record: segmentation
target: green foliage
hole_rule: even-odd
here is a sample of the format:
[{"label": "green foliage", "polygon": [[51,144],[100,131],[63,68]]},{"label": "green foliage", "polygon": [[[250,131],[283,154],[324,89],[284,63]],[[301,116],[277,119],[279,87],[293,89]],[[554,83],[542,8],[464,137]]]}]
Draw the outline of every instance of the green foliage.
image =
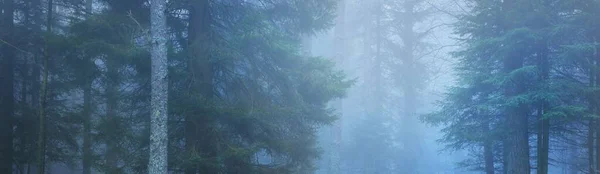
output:
[{"label": "green foliage", "polygon": [[[462,16],[456,26],[456,33],[462,36],[465,46],[453,54],[457,61],[456,70],[459,77],[459,84],[450,90],[443,100],[439,102],[440,110],[422,117],[425,122],[441,127],[444,135],[439,141],[445,144],[449,150],[472,149],[479,149],[483,147],[483,143],[490,140],[495,144],[501,144],[509,132],[513,125],[503,125],[511,122],[506,120],[511,113],[511,108],[520,108],[526,111],[530,121],[528,129],[540,135],[539,122],[550,120],[552,136],[571,136],[573,132],[566,127],[582,129],[578,121],[597,118],[593,99],[597,93],[595,83],[588,80],[597,77],[596,52],[598,44],[590,38],[598,23],[591,22],[595,14],[589,10],[599,8],[595,1],[576,2],[568,1],[556,1],[552,3],[544,1],[514,1],[510,9],[503,9],[507,2],[499,1],[473,1],[473,7],[469,13]],[[473,154],[473,158],[462,163],[463,167],[484,170],[483,155]],[[483,127],[489,127],[489,132],[481,131]],[[494,145],[494,149],[502,149],[501,145]],[[521,61],[518,67],[514,65],[515,61]],[[471,153],[482,153],[482,150],[475,150]],[[507,95],[506,90],[515,95]],[[558,140],[564,137],[551,137]],[[567,131],[569,135],[560,134]],[[497,165],[500,160],[494,160]],[[513,69],[507,68],[511,64]]]},{"label": "green foliage", "polygon": [[[337,0],[243,1],[210,1],[211,35],[208,46],[215,98],[189,94],[190,67],[189,58],[191,51],[188,45],[187,11],[190,1],[169,1],[168,25],[171,36],[166,36],[169,41],[169,125],[170,137],[169,164],[172,171],[180,171],[191,165],[218,168],[220,173],[304,173],[314,170],[313,161],[320,155],[315,146],[316,128],[332,123],[337,118],[326,104],[331,100],[344,97],[346,89],[354,83],[340,71],[334,70],[334,63],[322,57],[310,57],[300,54],[299,37],[322,31],[331,27]],[[91,126],[92,169],[109,173],[145,173],[148,155],[149,89],[150,69],[147,38],[149,21],[147,2],[142,0],[128,1],[103,0],[96,3],[94,14],[82,15],[83,2],[56,1],[63,5],[57,12],[54,33],[43,33],[41,2],[23,3],[19,7],[27,17],[17,19],[19,29],[28,30],[16,46],[25,49],[18,53],[19,68],[25,71],[14,80],[25,85],[16,92],[24,99],[19,99],[15,138],[17,146],[14,157],[23,169],[35,160],[35,117],[39,84],[39,57],[47,53],[51,56],[48,104],[47,156],[53,163],[65,163],[76,169],[82,154],[83,123],[89,122]],[[198,152],[185,152],[185,118],[201,118],[203,129],[198,136],[204,140]],[[91,114],[83,113],[83,91],[87,85],[91,87]],[[49,39],[40,42],[42,36]]]}]

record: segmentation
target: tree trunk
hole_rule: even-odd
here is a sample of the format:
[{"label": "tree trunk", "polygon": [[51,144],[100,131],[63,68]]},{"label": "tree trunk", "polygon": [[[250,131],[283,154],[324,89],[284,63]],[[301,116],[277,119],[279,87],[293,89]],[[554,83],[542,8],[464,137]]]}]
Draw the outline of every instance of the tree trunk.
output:
[{"label": "tree trunk", "polygon": [[[32,82],[34,81],[33,75],[30,75],[30,70],[33,73],[32,67],[36,66],[35,64],[35,60],[31,61],[29,60],[35,58],[35,56],[29,55],[24,55],[22,67],[21,72],[21,98],[20,105],[21,113],[20,118],[23,123],[21,135],[14,135],[16,140],[18,138],[21,144],[18,146],[22,147],[23,155],[22,160],[20,161],[22,168],[22,174],[26,172],[33,162],[33,159],[31,158],[32,144],[34,144],[35,137],[31,137],[30,131],[34,131],[36,130],[30,126],[36,125],[33,119],[37,115],[31,112],[31,108],[35,108],[34,101],[27,97],[33,97],[34,90],[33,87],[36,82]],[[32,4],[35,4],[35,1],[30,3],[26,3],[23,9],[23,23],[25,27],[32,27],[32,19],[31,14]]]},{"label": "tree trunk", "polygon": [[[594,142],[595,136],[596,136],[600,135],[600,134],[595,135],[596,131],[598,131],[595,124],[598,124],[595,122],[600,122],[592,118],[591,117],[589,121],[588,140],[587,144],[588,152],[588,160],[589,164],[588,169],[590,174],[591,174],[595,173],[596,169],[596,167],[594,161],[595,157],[594,150]],[[595,83],[598,76],[596,76],[596,71],[594,66],[593,62],[589,71],[589,85],[590,89],[595,87]],[[596,108],[595,105],[596,105],[594,97],[593,97],[589,99],[589,106],[592,112],[596,112]]]},{"label": "tree trunk", "polygon": [[[538,112],[538,117],[539,119],[538,124],[537,147],[538,145],[537,154],[538,159],[537,162],[537,174],[548,174],[548,166],[549,156],[548,158],[549,150],[549,128],[550,118],[544,118],[544,114],[547,108],[547,102],[542,99],[539,103]],[[543,47],[543,51],[539,55],[539,69],[541,73],[540,76],[540,81],[545,84],[548,78],[549,70],[549,64],[547,54],[547,49]]]},{"label": "tree trunk", "polygon": [[[336,99],[333,104],[336,110],[339,115],[338,119],[333,123],[332,128],[332,135],[333,139],[332,146],[331,164],[329,166],[330,168],[328,173],[333,174],[340,174],[340,156],[342,149],[341,145],[342,137],[343,110],[343,99]],[[337,68],[339,70],[344,70],[344,60],[345,56],[344,53],[346,52],[344,39],[345,39],[345,0],[339,0],[338,5],[336,23],[334,34],[335,56],[333,61],[336,62]]]},{"label": "tree trunk", "polygon": [[168,81],[167,76],[168,72],[167,49],[166,44],[167,40],[166,23],[166,0],[151,0],[151,41],[152,45],[151,54],[151,103],[152,111],[151,115],[150,140],[150,151],[148,168],[148,172],[154,174],[164,174],[168,173],[167,158],[168,135],[167,120]]},{"label": "tree trunk", "polygon": [[[510,125],[512,129],[507,136],[508,146],[507,168],[507,172],[510,174],[530,174],[529,152],[528,123],[526,106],[522,105],[507,109],[507,121],[506,125]],[[510,72],[522,67],[523,57],[513,57],[515,58],[509,59],[505,62],[506,72]],[[524,89],[521,84],[513,84],[507,89],[505,89],[505,95],[508,97],[516,96],[522,93]]]},{"label": "tree trunk", "polygon": [[82,160],[83,174],[90,174],[91,172],[92,157],[91,140],[91,98],[92,98],[91,94],[92,86],[91,81],[85,81],[84,84],[83,94],[84,99],[83,110],[83,132],[83,155]]},{"label": "tree trunk", "polygon": [[506,137],[502,137],[502,165],[503,167],[502,174],[509,174],[508,171],[508,165],[507,161],[508,157],[508,145],[509,145],[508,141]]},{"label": "tree trunk", "polygon": [[539,157],[538,166],[538,174],[548,174],[549,156],[549,132],[550,120],[548,119],[543,119],[545,120],[541,120],[541,131],[542,131],[540,136],[544,138],[542,139],[541,143],[541,147],[538,150],[538,159]]},{"label": "tree trunk", "polygon": [[[594,83],[594,87],[596,87],[596,88],[600,86],[600,70],[598,69],[600,64],[600,56],[599,52],[598,47],[594,47],[594,53],[595,59],[593,62],[593,76],[595,77],[591,83]],[[600,174],[600,128],[597,127],[600,126],[600,119],[596,119],[596,137],[596,169],[595,174]],[[600,102],[598,98],[600,94],[596,92],[591,96],[595,96],[592,98],[593,102],[591,106],[591,108],[596,115],[600,114],[600,108],[597,107]],[[592,36],[594,44],[597,44],[596,37]]]},{"label": "tree trunk", "polygon": [[[91,116],[92,112],[91,108],[92,104],[92,85],[93,79],[92,75],[88,73],[84,78],[83,85],[84,104],[83,105],[83,142],[82,147],[83,145],[82,168],[82,174],[90,174],[91,172],[92,159],[91,138]],[[86,0],[86,11],[87,15],[91,15],[93,6],[92,5],[93,0]],[[92,63],[90,59],[89,65],[93,65],[93,61]],[[88,58],[92,59],[91,57]]]},{"label": "tree trunk", "polygon": [[[30,63],[27,56],[22,60],[24,61],[22,65],[23,69],[20,74],[22,79],[20,89],[20,100],[19,104],[20,112],[21,113],[20,118],[23,123],[28,122],[28,116],[30,115],[28,106],[27,106],[29,102],[27,98],[28,94],[28,84],[30,80],[29,70]],[[22,151],[27,151],[26,148],[30,141],[30,139],[25,132],[27,132],[27,126],[23,126],[21,135],[17,135],[16,131],[14,137],[20,136],[19,138],[21,142],[20,147],[24,147]],[[21,174],[25,172],[29,162],[27,155],[23,155],[22,159],[18,162],[21,167],[19,174]]]},{"label": "tree trunk", "polygon": [[[191,2],[190,8],[189,24],[188,33],[188,48],[189,52],[188,59],[188,64],[191,77],[192,87],[190,91],[191,96],[197,97],[201,97],[207,102],[213,97],[212,70],[212,66],[210,60],[210,32],[211,22],[210,5],[208,0],[198,0]],[[214,133],[206,130],[210,130],[210,120],[204,120],[202,115],[194,114],[186,115],[186,150],[189,152],[201,152],[211,159],[216,158],[216,153],[215,146],[210,144],[215,141],[210,134]],[[215,165],[201,166],[197,163],[186,167],[185,174],[196,174],[199,169],[201,173],[217,173],[217,169]]]},{"label": "tree trunk", "polygon": [[[374,55],[372,75],[373,81],[374,90],[372,93],[374,97],[372,98],[373,106],[371,113],[373,113],[371,119],[377,121],[371,122],[380,126],[383,115],[384,103],[384,82],[382,69],[383,69],[382,47],[383,45],[382,28],[383,12],[382,10],[383,4],[382,0],[377,0],[375,5],[377,9],[375,16],[374,37],[375,50]],[[380,162],[381,164],[381,154],[369,154],[369,152],[365,152],[365,157],[374,156],[368,159],[362,164],[363,170],[361,173],[378,173],[378,169],[382,168]],[[374,147],[382,147],[377,145]],[[371,49],[369,44],[369,49]]]},{"label": "tree trunk", "polygon": [[[506,170],[510,174],[530,174],[529,147],[528,118],[527,105],[519,104],[516,106],[507,108],[506,113],[506,121],[505,126],[510,126],[511,129],[506,136],[507,146]],[[523,67],[524,59],[523,55],[512,55],[507,58],[505,58],[503,64],[505,73],[510,73]],[[515,16],[512,12],[516,4],[514,0],[504,0],[502,7],[506,17],[505,19],[504,30],[509,31],[515,27],[510,17]],[[522,84],[523,79],[517,79],[514,83],[508,84],[504,91],[504,95],[507,97],[513,97],[522,94],[525,90]]]},{"label": "tree trunk", "polygon": [[418,34],[413,30],[416,23],[414,19],[417,2],[405,2],[403,9],[409,13],[403,19],[402,32],[400,35],[404,45],[403,46],[400,57],[402,57],[402,65],[401,69],[403,76],[402,88],[404,96],[403,101],[404,105],[402,110],[401,117],[402,126],[400,128],[402,131],[403,142],[405,146],[405,154],[403,154],[404,164],[403,171],[406,173],[419,173],[419,154],[420,152],[418,124],[416,112],[417,90],[416,85],[419,81],[413,75],[417,73],[415,56],[417,40],[416,35]]},{"label": "tree trunk", "polygon": [[567,146],[571,148],[564,154],[569,154],[568,155],[568,158],[570,161],[571,162],[567,163],[567,171],[569,171],[564,173],[571,174],[579,174],[580,168],[577,164],[576,160],[580,159],[579,152],[579,147],[575,146]]},{"label": "tree trunk", "polygon": [[[41,87],[41,78],[42,70],[40,65],[42,64],[43,60],[38,52],[34,52],[30,58],[32,63],[29,64],[29,68],[31,69],[31,75],[29,78],[28,82],[30,86],[30,98],[29,109],[27,120],[28,125],[27,128],[29,128],[31,133],[26,136],[28,146],[27,154],[28,168],[27,173],[35,173],[37,153],[36,143],[38,138],[36,134],[39,128],[39,123],[38,114],[40,106],[40,102],[41,96],[40,97]],[[31,0],[29,10],[26,11],[33,16],[30,23],[26,24],[28,28],[32,29],[33,33],[29,33],[28,37],[35,37],[36,33],[42,33],[43,19],[42,7],[43,5],[41,0]],[[39,43],[28,43],[36,45]]]},{"label": "tree trunk", "polygon": [[[2,62],[0,76],[0,143],[0,168],[0,173],[12,173],[13,149],[13,128],[14,106],[14,72],[15,56],[14,49],[5,43],[0,43],[0,50],[3,50],[0,54]],[[14,0],[4,0],[2,7],[4,7],[2,19],[2,34],[5,34],[0,38],[4,41],[13,44],[14,16]]]},{"label": "tree trunk", "polygon": [[486,135],[486,137],[482,137],[484,138],[484,146],[483,144],[484,151],[485,171],[486,174],[494,174],[495,171],[494,166],[494,160],[493,147],[492,138],[488,137],[487,137],[490,133],[490,126],[489,121],[485,121],[483,125],[483,135]]},{"label": "tree trunk", "polygon": [[106,111],[107,116],[105,121],[112,127],[107,130],[102,130],[108,135],[106,138],[106,154],[105,163],[109,173],[119,173],[119,169],[117,165],[118,157],[118,143],[120,138],[119,131],[122,127],[120,125],[118,112],[119,110],[119,96],[120,76],[119,71],[120,65],[118,57],[108,57],[106,63],[107,70],[107,74],[106,99],[107,104]]},{"label": "tree trunk", "polygon": [[594,139],[595,127],[595,123],[593,119],[589,119],[587,143],[588,161],[588,167],[589,173],[592,173],[594,170],[595,172],[594,163]]},{"label": "tree trunk", "polygon": [[[37,169],[39,174],[45,173],[46,139],[46,118],[45,114],[47,95],[47,87],[49,72],[48,62],[51,55],[48,40],[51,38],[47,37],[46,42],[44,53],[45,54],[42,63],[42,71],[43,69],[42,78],[42,83],[40,88],[39,111],[39,119],[38,146],[37,161],[38,167]],[[47,23],[46,25],[48,34],[52,34],[53,6],[53,0],[48,0],[47,9],[48,9],[47,16]]]}]

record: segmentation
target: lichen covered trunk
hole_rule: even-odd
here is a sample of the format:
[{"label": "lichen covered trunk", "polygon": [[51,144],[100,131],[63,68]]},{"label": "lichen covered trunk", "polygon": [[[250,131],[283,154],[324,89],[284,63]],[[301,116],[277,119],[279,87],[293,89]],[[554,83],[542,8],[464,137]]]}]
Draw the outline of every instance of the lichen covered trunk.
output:
[{"label": "lichen covered trunk", "polygon": [[166,40],[167,42],[166,23],[166,0],[152,0],[151,3],[151,73],[151,105],[150,142],[150,151],[148,167],[148,173],[157,174],[166,174],[168,170],[167,163],[167,147],[168,143],[167,126],[167,111],[168,89],[168,81],[167,77],[168,69]]}]

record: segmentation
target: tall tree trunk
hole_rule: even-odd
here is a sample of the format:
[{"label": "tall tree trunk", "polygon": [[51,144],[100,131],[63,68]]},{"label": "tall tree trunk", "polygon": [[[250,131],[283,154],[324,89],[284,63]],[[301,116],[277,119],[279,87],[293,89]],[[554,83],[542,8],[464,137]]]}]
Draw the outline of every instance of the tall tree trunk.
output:
[{"label": "tall tree trunk", "polygon": [[408,13],[403,19],[402,32],[400,35],[403,42],[403,47],[399,55],[402,59],[402,65],[401,69],[403,76],[402,90],[404,95],[403,102],[404,103],[401,115],[401,119],[402,125],[401,125],[403,141],[405,148],[405,154],[403,154],[403,162],[405,166],[402,170],[406,173],[419,173],[419,155],[420,151],[419,146],[418,124],[416,112],[417,91],[416,86],[418,82],[414,75],[417,74],[415,66],[416,66],[415,53],[417,39],[416,37],[417,33],[413,29],[416,23],[413,16],[416,16],[415,9],[418,2],[415,1],[405,2],[403,9]]},{"label": "tall tree trunk", "polygon": [[[30,115],[29,111],[29,107],[27,106],[29,102],[27,98],[28,96],[28,84],[30,80],[29,71],[30,62],[28,61],[29,57],[25,57],[23,60],[24,61],[22,65],[23,69],[21,71],[21,75],[22,81],[21,79],[20,94],[20,99],[19,106],[21,115],[20,115],[22,122],[28,122],[28,116]],[[23,147],[23,151],[27,151],[27,145],[29,144],[30,140],[29,136],[27,136],[27,130],[22,130],[21,135],[14,135],[15,137],[19,136],[21,142],[20,147]],[[23,156],[19,162],[21,168],[19,173],[21,174],[25,172],[29,162],[27,155],[23,155]],[[27,126],[23,125],[23,129],[27,129]]]},{"label": "tall tree trunk", "polygon": [[[51,55],[49,47],[49,37],[46,37],[46,40],[44,53],[44,57],[42,61],[42,68],[43,72],[42,77],[42,83],[40,88],[39,111],[39,119],[38,146],[37,161],[38,167],[37,169],[39,174],[45,173],[46,153],[46,118],[45,114],[46,110],[47,92],[47,87],[49,72],[48,62]],[[46,26],[48,35],[52,33],[53,7],[53,0],[48,0],[47,9],[47,22]]]},{"label": "tall tree trunk", "polygon": [[[210,37],[211,17],[209,0],[199,0],[191,2],[190,9],[188,35],[188,51],[189,49],[188,62],[189,70],[191,74],[192,89],[190,90],[191,96],[203,98],[207,103],[213,98],[212,70],[212,66],[210,62]],[[186,150],[189,152],[203,152],[207,158],[213,159],[216,158],[216,147],[212,144],[215,140],[212,135],[214,132],[210,131],[212,122],[210,120],[206,120],[207,116],[189,114],[186,118]],[[196,174],[199,169],[201,173],[218,173],[215,165],[204,165],[194,164],[186,168],[186,174]]]},{"label": "tall tree trunk", "polygon": [[[484,146],[483,144],[484,152],[485,170],[486,174],[494,174],[495,172],[494,166],[494,162],[493,145],[492,138],[488,137],[483,137],[484,139]],[[483,125],[482,133],[485,135],[489,135],[490,133],[490,126],[489,121],[486,120]]]},{"label": "tall tree trunk", "polygon": [[119,100],[120,76],[119,69],[121,65],[117,57],[108,57],[106,63],[107,71],[106,98],[107,105],[106,110],[107,117],[106,115],[105,121],[112,127],[104,132],[109,135],[106,140],[106,154],[105,163],[109,173],[119,173],[119,169],[117,165],[119,155],[118,152],[118,145],[121,136],[119,132],[122,129],[121,124],[119,121]]},{"label": "tall tree trunk", "polygon": [[[508,151],[507,164],[507,172],[510,174],[530,174],[529,152],[528,121],[526,107],[527,106],[521,105],[507,109],[507,120],[506,125],[510,125],[512,129],[507,136],[508,147],[506,150]],[[505,64],[506,72],[511,72],[522,67],[523,59],[524,58],[515,56],[514,58],[506,60]],[[521,84],[512,84],[509,88],[505,89],[505,96],[510,97],[521,94],[524,90]]]},{"label": "tall tree trunk", "polygon": [[[507,140],[509,144],[507,149],[508,153],[507,162],[507,172],[511,174],[530,174],[529,151],[527,121],[527,114],[524,110],[524,106],[519,106],[519,107],[510,109],[510,111],[508,114],[508,121],[507,125],[511,125],[513,129],[510,131],[510,135]],[[508,96],[515,96],[512,94]]]},{"label": "tall tree trunk", "polygon": [[[361,35],[362,41],[362,48],[364,51],[362,57],[365,69],[361,73],[361,77],[371,77],[369,78],[363,78],[365,84],[373,84],[373,88],[377,88],[378,74],[380,74],[379,69],[379,63],[377,63],[377,58],[374,54],[372,47],[377,41],[376,36],[377,31],[379,27],[376,25],[364,25],[364,31]],[[361,97],[365,99],[362,104],[366,106],[366,110],[365,113],[375,113],[372,115],[376,117],[377,105],[379,105],[377,90],[373,90],[367,86],[361,88]],[[348,160],[344,159],[344,161],[348,161],[347,165],[349,173],[366,173],[366,169],[367,163],[371,154],[365,151],[357,152],[356,158],[359,160]],[[367,19],[376,21],[378,20],[377,15],[369,14]],[[374,5],[376,3],[367,3],[364,5],[369,7]],[[329,163],[325,163],[325,165],[329,165]],[[374,117],[370,117],[371,120]],[[375,60],[371,59],[374,57]]]},{"label": "tall tree trunk", "polygon": [[[328,173],[333,174],[340,174],[340,156],[342,148],[341,146],[342,136],[343,110],[343,99],[336,99],[333,104],[336,110],[339,115],[338,120],[335,121],[332,126],[332,135],[333,139],[332,146],[331,164],[329,166],[330,168]],[[340,0],[338,3],[337,15],[335,23],[336,24],[334,32],[335,58],[334,57],[338,69],[343,71],[344,67],[344,60],[345,56],[344,53],[346,52],[344,38],[345,40],[345,11],[346,7],[345,0]]]},{"label": "tall tree trunk", "polygon": [[[23,69],[23,99],[22,106],[23,110],[21,118],[23,129],[25,129],[24,134],[19,137],[22,143],[21,146],[24,152],[23,165],[27,169],[26,171],[30,173],[32,168],[36,163],[36,135],[38,122],[37,121],[37,110],[39,102],[40,84],[40,64],[41,59],[35,53],[27,54],[23,57],[24,62]],[[32,0],[26,2],[23,9],[24,17],[23,21],[24,27],[29,28],[32,32],[28,34],[31,37],[35,37],[36,33],[41,33],[42,12],[41,8],[42,4],[40,0]],[[38,46],[40,46],[32,40],[26,43]]]},{"label": "tall tree trunk", "polygon": [[[541,119],[539,125],[538,141],[538,151],[537,174],[548,174],[549,156],[549,129],[550,123],[549,125],[550,120],[548,119]],[[542,111],[543,113],[546,108],[546,104],[542,104],[541,109],[541,113]]]},{"label": "tall tree trunk", "polygon": [[151,0],[151,41],[152,45],[151,56],[151,89],[151,103],[152,111],[150,133],[150,151],[148,169],[148,173],[165,174],[168,172],[167,159],[168,133],[167,122],[168,110],[167,106],[168,94],[168,81],[167,76],[168,72],[167,49],[166,44],[168,36],[166,30],[166,0]]},{"label": "tall tree trunk", "polygon": [[[37,151],[36,145],[38,137],[37,138],[36,134],[39,128],[39,123],[38,114],[40,106],[41,92],[41,78],[42,70],[40,66],[44,60],[40,58],[42,54],[38,52],[34,52],[31,56],[31,64],[29,65],[31,70],[31,74],[29,82],[30,86],[30,111],[28,117],[28,124],[32,125],[27,127],[31,130],[31,133],[26,137],[28,142],[27,158],[28,162],[28,173],[35,173],[36,164],[37,156]],[[31,22],[27,26],[34,32],[29,34],[29,37],[35,37],[36,33],[42,33],[43,19],[42,4],[41,0],[30,0],[30,7],[28,12],[32,14]],[[31,44],[38,45],[38,43],[29,43]]]},{"label": "tall tree trunk", "polygon": [[0,34],[3,34],[1,38],[4,42],[0,42],[0,50],[3,50],[0,54],[2,62],[0,76],[0,143],[0,167],[0,173],[5,173],[9,174],[12,173],[13,149],[13,128],[14,106],[14,71],[15,57],[14,48],[10,47],[7,43],[13,44],[14,16],[14,0],[4,0],[3,4],[1,4],[3,8],[2,25],[2,29]]},{"label": "tall tree trunk", "polygon": [[566,165],[567,167],[567,172],[564,173],[571,174],[579,174],[580,168],[577,164],[578,164],[577,160],[580,159],[579,152],[579,147],[577,146],[570,146],[568,145],[566,146],[571,148],[567,150],[565,154],[568,154],[564,156],[568,156],[567,159],[570,160]]},{"label": "tall tree trunk", "polygon": [[[516,106],[507,108],[506,113],[506,119],[505,126],[510,126],[510,129],[506,137],[507,145],[505,150],[507,150],[507,173],[512,174],[530,174],[529,148],[528,117],[527,106],[523,104],[519,104]],[[511,17],[514,17],[515,13],[513,13],[516,6],[515,0],[504,0],[502,3],[502,7],[505,14],[505,19],[503,29],[507,31],[514,29],[514,25]],[[516,54],[504,59],[503,65],[504,69],[504,73],[510,73],[523,67],[524,57],[521,55]],[[513,84],[507,84],[504,90],[504,95],[507,97],[513,97],[522,94],[525,90],[522,84],[522,79],[517,79]]]},{"label": "tall tree trunk", "polygon": [[[596,145],[595,157],[592,158],[595,159],[595,163],[594,172],[590,172],[596,174],[600,174],[600,128],[597,127],[600,126],[600,120],[596,119],[595,124],[595,131],[596,135],[595,139]],[[598,109],[596,107],[595,111],[597,115],[598,113]],[[591,163],[594,160],[590,160]]]},{"label": "tall tree trunk", "polygon": [[[377,0],[375,3],[376,10],[374,18],[375,17],[374,38],[375,49],[374,55],[372,75],[373,81],[374,91],[372,92],[373,96],[372,100],[373,106],[371,113],[373,113],[370,119],[377,120],[371,123],[377,124],[377,126],[380,126],[383,115],[384,103],[384,82],[382,69],[383,67],[382,49],[383,43],[382,30],[383,10],[382,12],[383,4],[383,0]],[[381,167],[381,154],[375,154],[375,158],[372,157],[365,162],[362,167],[364,168],[362,173],[379,173],[378,171]],[[370,154],[369,155],[367,151],[366,157],[372,156],[374,154]],[[368,49],[372,49],[370,44]],[[375,147],[381,147],[380,145]]]},{"label": "tall tree trunk", "polygon": [[588,123],[588,132],[587,143],[588,161],[588,167],[589,173],[592,173],[594,170],[595,172],[594,163],[594,141],[595,127],[595,123],[594,119],[590,119]]},{"label": "tall tree trunk", "polygon": [[[547,109],[547,102],[542,99],[539,103],[538,110],[538,117],[539,119],[538,124],[537,147],[538,145],[537,154],[538,159],[537,162],[537,174],[548,174],[549,148],[549,128],[550,118],[544,118],[544,114]],[[545,84],[548,79],[549,69],[549,63],[547,55],[547,49],[543,47],[543,51],[539,55],[539,63],[540,77],[541,83]]]},{"label": "tall tree trunk", "polygon": [[91,97],[92,86],[91,81],[85,81],[84,84],[83,94],[84,99],[83,110],[83,147],[82,152],[83,150],[82,162],[83,174],[90,174],[91,172],[92,159],[91,138],[91,112],[92,114],[91,107],[91,103],[92,95]]},{"label": "tall tree trunk", "polygon": [[[82,149],[83,153],[82,160],[82,174],[90,174],[91,172],[92,159],[91,138],[91,118],[92,110],[91,112],[92,100],[92,85],[93,79],[92,75],[88,73],[84,78],[83,85],[83,95],[84,100],[83,109],[83,138]],[[91,15],[93,6],[92,5],[93,0],[86,0],[86,11],[87,15]],[[89,65],[93,65],[90,59]],[[89,73],[90,69],[87,70]],[[88,58],[92,59],[91,57]]]},{"label": "tall tree trunk", "polygon": [[[588,169],[590,174],[595,173],[596,169],[595,162],[594,164],[595,159],[594,148],[594,139],[600,134],[596,134],[596,131],[598,131],[596,127],[597,122],[600,122],[595,119],[591,118],[589,121],[588,130],[588,139],[587,143],[588,153],[588,160],[589,164]],[[589,70],[589,87],[593,89],[596,85],[595,84],[596,80],[598,77],[595,69],[594,64],[593,62]],[[596,112],[596,105],[594,97],[593,97],[589,99],[589,106],[592,111],[592,112]]]},{"label": "tall tree trunk", "polygon": [[509,145],[508,141],[506,137],[502,137],[502,169],[502,174],[509,174],[508,171],[508,145]]},{"label": "tall tree trunk", "polygon": [[[30,127],[32,128],[31,132],[40,131],[34,125],[39,124],[38,114],[40,106],[40,102],[41,96],[40,97],[41,89],[41,83],[40,79],[41,73],[41,69],[39,65],[40,59],[39,61],[38,55],[34,55],[33,59],[33,63],[30,65],[32,70],[31,78],[30,83],[31,87],[30,92],[31,90],[31,97],[29,117],[28,116],[29,123],[34,124]],[[27,172],[35,170],[37,153],[36,155],[36,148],[37,138],[35,133],[31,133],[27,138],[29,143],[28,160],[29,164],[29,168],[34,168]],[[32,109],[37,107],[37,110]]]},{"label": "tall tree trunk", "polygon": [[[600,127],[600,119],[596,119],[596,170],[595,174],[600,174]],[[593,70],[594,68],[594,73],[595,79],[594,84],[595,88],[600,87],[600,53],[598,53],[598,47],[594,47],[594,57],[595,55],[594,65]],[[591,105],[592,109],[596,115],[600,114],[600,109],[597,104],[600,104],[600,100],[598,98],[600,95],[600,93],[597,92],[593,94],[593,98],[594,103]],[[598,44],[596,40],[596,36],[592,36],[594,43],[594,44]],[[598,34],[595,35],[600,35],[600,33]]]}]

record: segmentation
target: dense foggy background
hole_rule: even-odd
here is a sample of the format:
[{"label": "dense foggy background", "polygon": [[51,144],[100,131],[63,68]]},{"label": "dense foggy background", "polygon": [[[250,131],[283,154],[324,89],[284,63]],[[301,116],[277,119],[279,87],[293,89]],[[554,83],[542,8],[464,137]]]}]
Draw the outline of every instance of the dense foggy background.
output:
[{"label": "dense foggy background", "polygon": [[[310,54],[315,56],[336,57],[336,49],[340,49],[335,37],[343,37],[343,57],[341,68],[359,81],[352,87],[343,101],[341,146],[336,147],[332,139],[333,127],[322,128],[320,132],[319,147],[324,149],[325,153],[319,162],[319,169],[316,173],[323,174],[331,172],[332,158],[334,151],[339,150],[341,154],[340,169],[342,173],[411,173],[403,170],[394,162],[406,160],[407,155],[403,155],[402,144],[398,134],[402,120],[401,116],[403,103],[403,96],[401,87],[387,71],[398,71],[399,67],[393,65],[381,66],[384,78],[381,83],[385,94],[382,98],[373,98],[373,90],[376,84],[372,80],[377,75],[373,75],[374,69],[375,53],[369,51],[367,47],[376,51],[377,45],[372,43],[374,38],[364,38],[381,33],[381,40],[401,42],[400,33],[395,33],[392,20],[400,17],[391,13],[387,12],[394,1],[367,1],[345,0],[345,11],[342,24],[336,23],[335,28],[328,32],[319,33],[315,36],[305,38],[304,44]],[[423,49],[415,52],[419,57],[417,61],[422,69],[416,69],[412,72],[403,72],[410,76],[420,76],[424,86],[416,92],[418,96],[414,102],[418,115],[432,112],[436,107],[435,102],[440,100],[447,87],[452,85],[455,79],[452,70],[452,61],[450,52],[458,48],[458,44],[452,32],[452,24],[457,20],[450,15],[459,15],[464,7],[459,2],[451,1],[423,1],[415,8],[428,13],[426,17],[416,23],[415,32],[428,32],[420,41],[426,44]],[[443,146],[435,141],[440,138],[439,128],[428,126],[420,122],[414,122],[415,133],[419,136],[418,151],[408,153],[416,153],[416,158],[407,159],[417,161],[417,170],[411,172],[426,173],[472,173],[465,169],[459,168],[455,165],[465,159],[466,153],[462,151],[452,152],[443,150]],[[384,52],[380,60],[385,64],[395,64],[388,61],[402,61],[387,53],[399,49],[381,42]],[[379,116],[367,112],[372,104],[381,102],[385,111]],[[376,13],[387,13],[379,19],[386,24],[378,29],[374,26],[365,26],[376,23]],[[336,35],[336,31],[344,32],[343,36]],[[376,9],[379,3],[382,9]],[[372,42],[368,47],[365,42]],[[340,17],[335,21],[340,22]]]}]

